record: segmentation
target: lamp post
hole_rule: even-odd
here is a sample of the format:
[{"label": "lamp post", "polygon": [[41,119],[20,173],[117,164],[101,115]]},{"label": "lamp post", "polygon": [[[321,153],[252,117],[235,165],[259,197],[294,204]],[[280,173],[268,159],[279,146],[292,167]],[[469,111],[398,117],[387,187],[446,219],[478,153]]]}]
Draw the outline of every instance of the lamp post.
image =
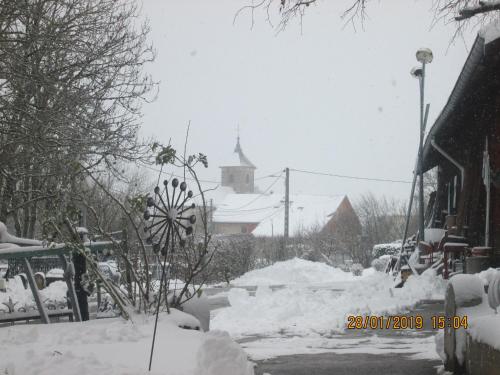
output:
[{"label": "lamp post", "polygon": [[423,171],[423,144],[425,128],[424,119],[424,99],[425,77],[425,72],[426,64],[432,63],[433,55],[431,50],[427,48],[421,48],[416,53],[416,60],[421,63],[421,67],[412,68],[411,73],[414,77],[419,79],[420,93],[420,133],[418,162],[418,166],[417,170],[419,175],[419,239],[424,241],[424,194]]}]

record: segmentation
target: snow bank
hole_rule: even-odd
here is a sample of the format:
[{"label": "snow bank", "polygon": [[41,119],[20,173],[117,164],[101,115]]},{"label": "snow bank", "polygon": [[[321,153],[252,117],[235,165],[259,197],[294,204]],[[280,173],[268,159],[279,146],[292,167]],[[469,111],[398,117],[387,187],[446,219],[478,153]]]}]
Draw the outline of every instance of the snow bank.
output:
[{"label": "snow bank", "polygon": [[476,274],[479,278],[481,278],[483,282],[485,285],[489,285],[499,272],[497,269],[493,268],[488,268],[488,269]]},{"label": "snow bank", "polygon": [[[16,310],[25,306],[36,306],[30,288],[25,289],[19,276],[15,276],[14,278],[8,280],[6,284],[7,284],[6,292],[0,292],[0,308],[6,308],[1,304],[8,303],[9,297],[15,305]],[[40,291],[40,293],[42,300],[51,300],[55,302],[65,302],[66,300],[67,284],[63,281],[54,281],[47,287]]]},{"label": "snow bank", "polygon": [[467,315],[469,324],[468,332],[472,339],[478,342],[486,344],[500,351],[500,316],[496,311],[500,298],[500,273],[496,270],[490,269],[482,272],[479,276],[489,284],[488,296],[483,295],[483,303],[479,306],[459,309],[460,315]]},{"label": "snow bank", "polygon": [[475,319],[471,322],[469,327],[468,332],[473,339],[478,342],[486,344],[492,347],[497,350],[500,350],[500,314],[492,314]]},{"label": "snow bank", "polygon": [[323,283],[342,281],[350,281],[356,279],[352,274],[319,262],[314,262],[297,258],[280,262],[264,268],[251,271],[232,281],[231,285],[242,286],[265,285],[285,285],[300,284]]},{"label": "snow bank", "polygon": [[358,278],[353,283],[348,283],[344,291],[311,288],[303,284],[293,284],[285,288],[273,291],[267,286],[259,286],[254,297],[250,296],[245,289],[232,289],[228,295],[231,306],[217,311],[211,322],[212,328],[229,331],[232,336],[239,337],[253,335],[270,335],[277,334],[306,336],[318,334],[322,335],[344,331],[347,315],[383,315],[400,313],[410,308],[422,299],[443,299],[446,282],[429,269],[420,276],[411,276],[403,288],[394,289],[394,279],[389,275],[378,272]]},{"label": "snow bank", "polygon": [[[42,295],[42,299],[49,299],[55,301],[65,301],[67,290],[67,285],[65,281],[54,281],[47,287],[40,291],[41,295]],[[29,292],[31,293],[30,289]]]},{"label": "snow bank", "polygon": [[232,375],[236,374],[247,375],[254,375],[253,365],[248,361],[246,353],[242,350],[240,346],[231,339],[227,332],[217,331],[213,331],[206,334],[206,336],[198,351],[197,360],[197,367],[194,374],[199,375]]},{"label": "snow bank", "polygon": [[52,375],[56,374],[75,375],[99,374],[108,375],[138,375],[142,374],[173,375],[253,375],[253,369],[242,349],[227,336],[215,333],[206,334],[199,331],[179,329],[178,325],[199,325],[198,321],[189,315],[173,309],[171,315],[161,314],[159,321],[152,372],[147,372],[154,317],[134,316],[135,323],[119,319],[106,319],[89,321],[82,323],[63,323],[47,325],[18,325],[0,329],[0,373],[12,375]]},{"label": "snow bank", "polygon": [[6,284],[7,285],[6,292],[0,292],[0,308],[4,308],[3,303],[8,303],[10,297],[12,300],[12,302],[16,304],[15,307],[16,309],[25,305],[31,305],[35,302],[33,302],[32,294],[30,289],[25,289],[21,279],[18,275],[13,278],[8,280]]},{"label": "snow bank", "polygon": [[452,284],[455,295],[455,302],[457,307],[466,306],[476,305],[481,303],[483,298],[484,290],[484,285],[482,279],[475,275],[469,274],[458,274],[451,277],[450,282],[450,286]]},{"label": "snow bank", "polygon": [[489,316],[494,312],[488,305],[486,294],[483,293],[482,299],[482,303],[473,306],[465,307],[458,307],[455,315],[460,317],[467,316],[468,329],[460,328],[455,331],[455,337],[456,343],[455,354],[459,363],[462,364],[464,363],[466,351],[466,345],[467,337],[466,333],[470,333],[474,331],[474,327],[478,321],[482,320],[484,316]]}]

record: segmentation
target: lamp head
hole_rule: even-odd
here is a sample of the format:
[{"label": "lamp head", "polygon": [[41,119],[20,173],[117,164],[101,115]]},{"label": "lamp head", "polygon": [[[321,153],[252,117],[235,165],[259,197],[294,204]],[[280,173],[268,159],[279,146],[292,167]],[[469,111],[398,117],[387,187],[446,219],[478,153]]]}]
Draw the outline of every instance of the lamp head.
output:
[{"label": "lamp head", "polygon": [[416,53],[416,57],[418,62],[429,64],[427,63],[431,63],[433,59],[433,54],[431,50],[427,48],[420,48]]},{"label": "lamp head", "polygon": [[411,69],[411,75],[415,78],[421,78],[423,73],[423,71],[421,67],[415,67]]}]

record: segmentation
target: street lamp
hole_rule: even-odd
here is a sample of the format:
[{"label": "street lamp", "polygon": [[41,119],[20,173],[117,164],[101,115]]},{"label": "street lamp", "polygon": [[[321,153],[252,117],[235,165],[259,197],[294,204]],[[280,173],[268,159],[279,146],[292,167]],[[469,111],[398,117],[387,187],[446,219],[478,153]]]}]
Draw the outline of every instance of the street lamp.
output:
[{"label": "street lamp", "polygon": [[412,76],[419,79],[420,93],[420,135],[418,159],[418,166],[417,170],[419,175],[419,239],[424,241],[424,195],[423,172],[423,143],[425,130],[424,115],[424,98],[425,76],[425,69],[427,64],[431,63],[433,59],[433,55],[431,50],[427,48],[420,48],[416,53],[416,60],[421,63],[421,67],[416,67],[411,70]]}]

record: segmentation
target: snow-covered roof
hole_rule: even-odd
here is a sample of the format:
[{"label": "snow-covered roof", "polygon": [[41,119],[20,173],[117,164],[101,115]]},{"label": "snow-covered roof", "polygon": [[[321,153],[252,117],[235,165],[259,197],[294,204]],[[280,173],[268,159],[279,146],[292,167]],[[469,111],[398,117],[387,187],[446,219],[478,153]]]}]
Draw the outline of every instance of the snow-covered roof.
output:
[{"label": "snow-covered roof", "polygon": [[[258,225],[252,233],[257,236],[283,235],[284,227],[284,194],[229,194],[218,207],[214,214],[214,223],[254,223]],[[330,217],[337,209],[346,196],[342,195],[334,196],[322,196],[298,194],[290,196],[290,211],[289,234],[293,235],[301,231],[324,227]]]},{"label": "snow-covered roof", "polygon": [[488,99],[493,91],[498,89],[498,68],[497,57],[500,53],[500,20],[483,27],[476,38],[465,63],[445,105],[432,126],[426,138],[423,151],[423,163],[422,168],[424,172],[436,166],[442,160],[442,156],[430,142],[434,141],[442,147],[448,143],[450,139],[454,139],[454,133],[462,133],[468,129],[472,132],[476,131],[477,122],[466,120],[472,117],[476,117],[481,111],[496,110],[495,102]]},{"label": "snow-covered roof", "polygon": [[[333,196],[295,195],[290,195],[289,226],[289,234],[292,236],[298,233],[315,229],[321,229],[326,225],[329,220],[331,215],[335,213],[342,202],[346,197],[345,195]],[[252,233],[256,236],[262,236],[283,235],[284,229],[284,205],[280,212],[266,218],[262,221]]]},{"label": "snow-covered roof", "polygon": [[221,165],[221,167],[238,166],[242,166],[247,167],[256,168],[254,164],[248,159],[244,153],[240,144],[240,139],[238,136],[237,141],[237,143],[235,147],[234,152],[230,155],[229,159],[224,161]]}]

